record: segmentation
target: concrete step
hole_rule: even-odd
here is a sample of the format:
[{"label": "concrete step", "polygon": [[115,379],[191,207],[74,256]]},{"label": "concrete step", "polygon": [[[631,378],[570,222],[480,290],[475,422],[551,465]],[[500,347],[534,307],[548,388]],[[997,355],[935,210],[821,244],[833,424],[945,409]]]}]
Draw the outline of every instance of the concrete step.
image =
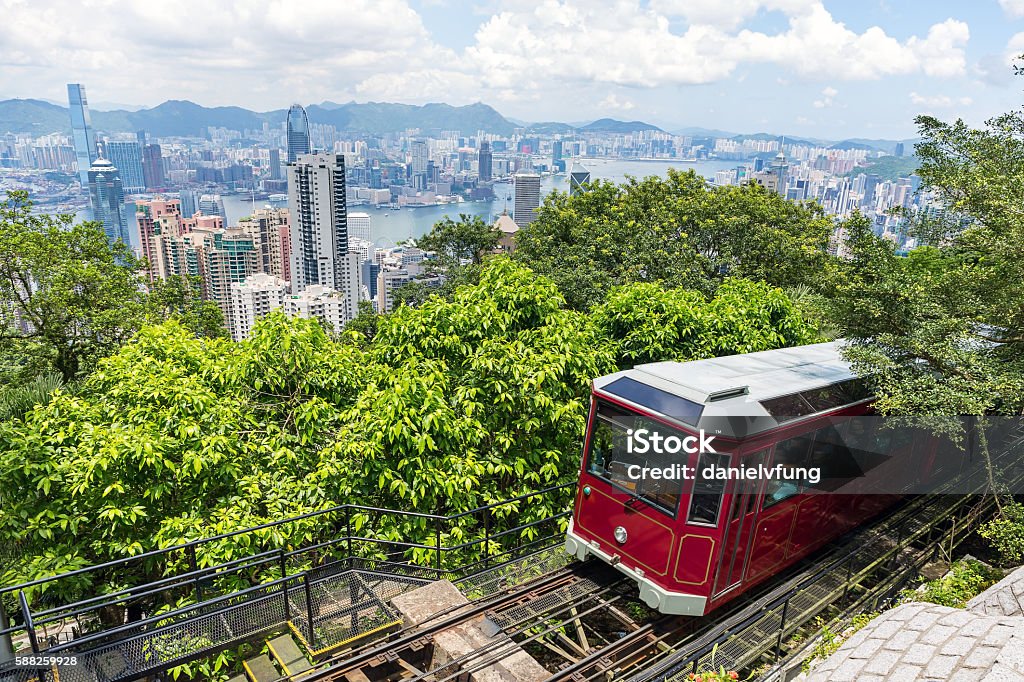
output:
[{"label": "concrete step", "polygon": [[312,665],[291,635],[286,634],[269,641],[268,646],[271,654],[287,675],[295,675],[311,669]]},{"label": "concrete step", "polygon": [[260,655],[246,660],[242,663],[251,682],[272,682],[279,679],[282,676],[268,656],[261,654]]}]

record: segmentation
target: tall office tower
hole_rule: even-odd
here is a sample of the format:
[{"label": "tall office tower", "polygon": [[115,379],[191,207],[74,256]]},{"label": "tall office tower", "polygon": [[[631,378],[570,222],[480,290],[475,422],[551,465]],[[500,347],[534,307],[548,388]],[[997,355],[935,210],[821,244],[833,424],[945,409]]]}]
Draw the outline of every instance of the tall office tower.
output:
[{"label": "tall office tower", "polygon": [[371,218],[369,214],[365,213],[350,213],[348,216],[348,232],[349,238],[357,238],[368,242],[372,242],[371,233]]},{"label": "tall office tower", "polygon": [[862,207],[871,210],[874,206],[876,195],[876,190],[881,181],[881,177],[876,174],[867,174],[865,177],[861,203]]},{"label": "tall office tower", "polygon": [[489,142],[483,141],[480,146],[478,158],[478,176],[481,181],[490,181],[492,177],[492,154]]},{"label": "tall office tower", "polygon": [[905,152],[904,143],[898,142],[895,147],[895,157],[903,157]]},{"label": "tall office tower", "polygon": [[259,255],[260,271],[285,280],[290,280],[290,260],[289,211],[285,209],[258,209],[249,217],[239,221],[239,227],[252,237]]},{"label": "tall office tower", "polygon": [[180,213],[183,218],[192,218],[199,209],[199,202],[200,194],[197,190],[187,189],[183,189],[179,191],[180,199]]},{"label": "tall office tower", "polygon": [[780,150],[771,166],[771,173],[775,176],[777,184],[776,190],[781,196],[786,197],[786,186],[788,165],[784,154],[780,147]]},{"label": "tall office tower", "polygon": [[555,140],[552,144],[552,158],[553,162],[557,162],[563,158],[563,146],[561,140]]},{"label": "tall office tower", "polygon": [[147,144],[143,149],[143,156],[142,161],[144,181],[146,188],[151,190],[164,188],[164,169],[161,148],[159,144]]},{"label": "tall office tower", "polygon": [[259,256],[252,237],[239,228],[231,228],[223,229],[198,229],[187,236],[196,248],[200,259],[200,269],[205,297],[216,302],[221,309],[225,325],[229,325],[231,318],[231,284],[245,281],[245,279],[259,272]]},{"label": "tall office tower", "polygon": [[136,133],[136,139],[140,147],[145,147],[147,143],[147,132],[144,130],[138,130]]},{"label": "tall office tower", "polygon": [[200,196],[198,204],[198,209],[203,215],[210,216],[220,216],[226,224],[227,218],[222,197],[218,194],[205,194]]},{"label": "tall office tower", "polygon": [[276,180],[281,179],[281,168],[280,151],[277,147],[273,147],[268,150],[269,179]]},{"label": "tall office tower", "polygon": [[536,210],[540,205],[540,176],[536,174],[520,173],[515,176],[514,187],[515,191],[514,202],[514,220],[521,228],[533,222],[536,217]]},{"label": "tall office tower", "polygon": [[287,134],[287,160],[289,164],[295,162],[299,155],[311,153],[309,124],[305,109],[300,104],[295,104],[290,107],[287,116],[286,126]]},{"label": "tall office tower", "polygon": [[129,194],[137,194],[145,191],[145,185],[142,161],[142,149],[136,141],[105,141],[103,144],[104,156],[119,170],[123,191]]},{"label": "tall office tower", "polygon": [[287,280],[268,274],[258,273],[249,277],[243,282],[235,282],[231,284],[231,317],[229,321],[229,330],[234,341],[242,341],[248,337],[257,320],[271,312],[282,308],[288,287]]},{"label": "tall office tower", "polygon": [[67,84],[72,131],[79,177],[83,190],[89,186],[89,175],[93,162],[99,158],[96,140],[91,125],[91,121],[84,86],[79,84]]},{"label": "tall office tower", "polygon": [[573,165],[569,177],[569,192],[570,196],[574,195],[581,192],[586,191],[585,185],[591,182],[591,173],[581,164],[578,163]]},{"label": "tall office tower", "polygon": [[101,223],[110,242],[122,241],[126,245],[130,245],[128,226],[128,219],[124,203],[122,184],[117,168],[107,160],[100,158],[93,163],[88,172],[88,184],[94,219]]},{"label": "tall office tower", "polygon": [[411,169],[413,173],[425,173],[427,169],[427,164],[429,157],[429,151],[427,141],[422,139],[414,139],[411,144],[411,150],[412,162]]},{"label": "tall office tower", "polygon": [[348,252],[348,229],[344,156],[340,154],[319,153],[300,155],[295,162],[287,165],[288,195],[290,219],[292,294],[300,294],[307,286],[318,284],[338,290],[345,290],[343,261]]}]

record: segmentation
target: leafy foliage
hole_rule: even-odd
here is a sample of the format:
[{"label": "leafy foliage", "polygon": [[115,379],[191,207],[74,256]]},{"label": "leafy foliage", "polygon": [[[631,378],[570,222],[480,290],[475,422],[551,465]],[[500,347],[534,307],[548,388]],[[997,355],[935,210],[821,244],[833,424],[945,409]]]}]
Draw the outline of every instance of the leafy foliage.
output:
[{"label": "leafy foliage", "polygon": [[[484,263],[478,284],[458,287],[449,301],[439,296],[373,319],[373,335],[351,329],[334,338],[318,322],[272,314],[261,320],[245,343],[196,336],[176,320],[142,329],[131,343],[100,363],[73,394],[57,391],[49,402],[0,427],[0,546],[15,548],[0,572],[5,584],[249,527],[348,502],[428,513],[452,514],[573,479],[577,471],[591,378],[615,371],[619,362],[726,353],[800,342],[806,335],[784,294],[765,285],[736,280],[724,283],[714,299],[694,292],[662,292],[651,284],[624,286],[607,306],[591,315],[569,310],[555,283],[502,256]],[[337,532],[332,519],[308,519],[200,545],[198,565],[211,566],[265,548],[308,546]],[[413,515],[372,520],[356,514],[355,525],[383,540],[434,544],[433,528]],[[544,518],[565,509],[567,497],[546,496],[495,511],[490,532]],[[134,573],[112,572],[95,584],[67,583],[68,592],[104,590],[159,575],[173,566],[143,562]],[[628,308],[630,297],[651,300],[650,307],[678,317],[676,336],[661,338]],[[465,517],[443,532],[442,543],[454,544],[483,535],[480,519]],[[692,302],[705,338],[684,335],[685,306]],[[418,550],[409,556],[425,563],[433,553]],[[536,528],[522,530],[523,541],[534,539]]]},{"label": "leafy foliage", "polygon": [[979,535],[985,539],[998,553],[1001,561],[1008,565],[1018,565],[1024,558],[1024,504],[1016,503],[1005,506],[1000,517],[986,523],[979,531]]},{"label": "leafy foliage", "polygon": [[787,287],[816,280],[828,259],[826,249],[833,224],[816,205],[797,205],[755,185],[708,189],[704,180],[691,171],[683,173],[671,169],[667,178],[630,179],[622,185],[598,181],[588,186],[588,191],[571,196],[557,192],[546,198],[536,220],[517,234],[515,258],[529,264],[538,273],[553,278],[571,307],[586,310],[600,303],[614,286],[638,282],[660,282],[670,288],[681,287],[711,293],[725,276],[741,277]]},{"label": "leafy foliage", "polygon": [[480,265],[484,255],[492,251],[497,247],[501,232],[493,225],[488,225],[481,217],[461,214],[457,221],[448,216],[435,223],[430,232],[416,241],[416,247],[435,253],[440,260],[447,265],[457,265],[465,261]]},{"label": "leafy foliage", "polygon": [[964,559],[954,563],[946,576],[926,583],[921,591],[908,591],[904,593],[908,600],[929,602],[955,608],[963,608],[970,599],[976,596],[1003,577],[1002,572],[988,567],[976,560]]}]

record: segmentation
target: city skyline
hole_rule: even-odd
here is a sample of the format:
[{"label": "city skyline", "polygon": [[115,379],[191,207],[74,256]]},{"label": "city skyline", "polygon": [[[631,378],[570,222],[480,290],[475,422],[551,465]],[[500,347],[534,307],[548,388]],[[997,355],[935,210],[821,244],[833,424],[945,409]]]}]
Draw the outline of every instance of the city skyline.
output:
[{"label": "city skyline", "polygon": [[[43,25],[70,22],[83,10],[64,2],[10,4],[0,38],[9,59],[0,80],[0,90],[9,96],[60,101],[66,82],[89,82],[94,102],[154,106],[171,93],[207,106],[236,105],[261,110],[286,107],[293,102],[351,101],[447,102],[457,106],[483,100],[513,118],[530,121],[561,120],[571,123],[606,116],[646,120],[656,125],[780,131],[822,137],[908,137],[914,133],[913,115],[963,116],[974,124],[1017,103],[1009,56],[1024,50],[1024,4],[1016,0],[987,0],[971,4],[948,2],[857,5],[809,0],[735,0],[726,3],[641,0],[585,4],[575,0],[555,0],[475,5],[447,0],[353,0],[343,5],[313,2],[305,12],[293,13],[268,0],[265,7],[244,12],[202,6],[207,25],[231,27],[231,40],[212,43],[188,21],[192,11],[160,2],[136,6],[115,2],[88,9],[88,23],[105,36],[96,42],[89,31],[44,48],[28,43]],[[130,28],[145,23],[162,26],[159,39]]]}]

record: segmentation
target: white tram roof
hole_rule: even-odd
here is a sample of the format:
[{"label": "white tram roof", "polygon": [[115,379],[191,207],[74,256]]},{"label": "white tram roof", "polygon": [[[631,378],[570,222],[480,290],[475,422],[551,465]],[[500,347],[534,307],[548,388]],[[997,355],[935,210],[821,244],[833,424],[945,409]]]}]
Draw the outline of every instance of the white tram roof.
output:
[{"label": "white tram roof", "polygon": [[620,399],[694,428],[720,431],[723,436],[747,437],[797,419],[862,401],[868,397],[854,380],[856,376],[841,355],[842,341],[831,342],[684,362],[661,362],[645,364],[594,380],[594,388]]}]

